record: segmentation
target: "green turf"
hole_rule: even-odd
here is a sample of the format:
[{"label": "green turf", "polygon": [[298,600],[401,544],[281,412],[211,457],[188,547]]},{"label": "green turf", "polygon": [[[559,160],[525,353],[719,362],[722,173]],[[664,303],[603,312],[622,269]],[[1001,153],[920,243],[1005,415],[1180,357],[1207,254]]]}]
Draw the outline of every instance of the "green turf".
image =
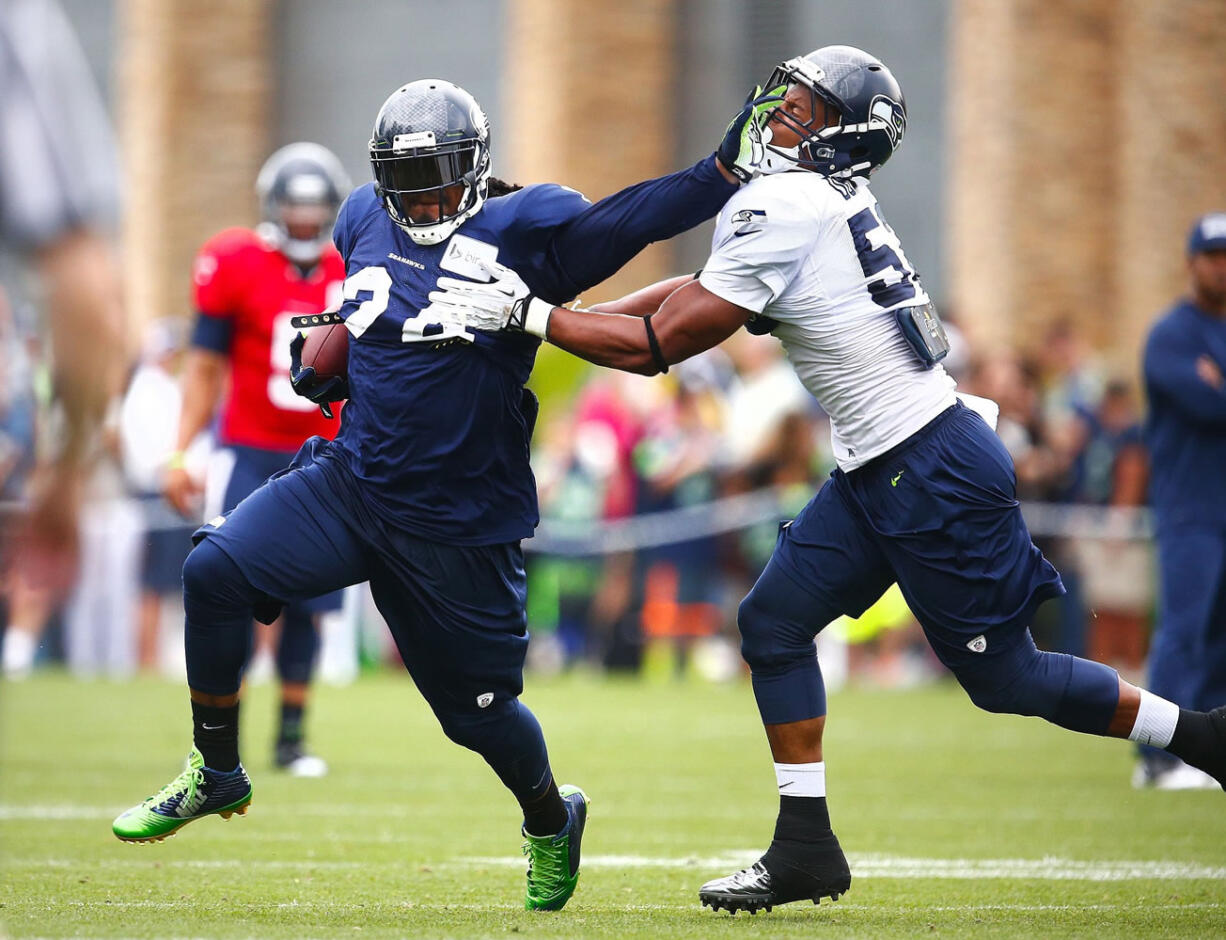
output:
[{"label": "green turf", "polygon": [[[774,780],[747,684],[602,682],[588,677],[530,681],[526,699],[545,725],[560,781],[581,784],[594,801],[584,846],[587,865],[572,905],[558,915],[522,911],[523,871],[516,807],[481,760],[446,741],[407,680],[387,674],[344,689],[321,689],[310,723],[314,745],[334,768],[325,780],[291,780],[269,770],[273,699],[270,688],[254,688],[245,703],[245,754],[256,792],[247,818],[201,820],[162,845],[123,845],[110,835],[110,818],[171,779],[190,743],[184,690],[167,682],[79,683],[52,674],[0,689],[0,921],[10,936],[499,937],[776,937],[989,936],[1220,937],[1226,935],[1226,882],[1211,873],[1226,869],[1226,794],[1135,792],[1127,784],[1132,761],[1126,745],[1063,733],[1040,722],[979,714],[949,685],[903,693],[848,692],[832,697],[826,756],[834,822],[859,877],[837,905],[792,905],[752,918],[698,909],[697,886],[729,870],[719,858],[764,848],[774,819]],[[1045,860],[1057,871],[1080,859],[1092,873],[1125,861],[1185,863],[1199,870],[1112,880],[1038,878],[1032,866],[1015,877],[933,878],[933,860]],[[905,878],[889,874],[904,858],[921,859]]]}]

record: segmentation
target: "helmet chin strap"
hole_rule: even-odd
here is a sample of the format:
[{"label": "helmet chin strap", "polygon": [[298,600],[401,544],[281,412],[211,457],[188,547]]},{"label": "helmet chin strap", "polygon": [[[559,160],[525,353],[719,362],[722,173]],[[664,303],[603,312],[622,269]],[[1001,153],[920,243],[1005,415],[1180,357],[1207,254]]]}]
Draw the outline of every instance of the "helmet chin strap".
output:
[{"label": "helmet chin strap", "polygon": [[767,147],[758,168],[760,175],[770,175],[796,168],[800,159],[798,147],[787,148]]},{"label": "helmet chin strap", "polygon": [[762,140],[764,155],[757,168],[759,175],[770,175],[796,168],[800,160],[799,145],[789,148],[785,148],[772,145],[773,135],[773,130],[769,125],[763,129]]}]

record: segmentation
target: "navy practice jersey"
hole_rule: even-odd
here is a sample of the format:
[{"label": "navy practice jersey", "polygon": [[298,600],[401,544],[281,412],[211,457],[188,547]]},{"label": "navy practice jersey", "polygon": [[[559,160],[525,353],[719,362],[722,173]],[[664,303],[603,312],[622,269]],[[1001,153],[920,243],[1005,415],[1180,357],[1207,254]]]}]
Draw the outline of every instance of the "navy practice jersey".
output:
[{"label": "navy practice jersey", "polygon": [[1149,410],[1144,431],[1151,458],[1150,492],[1159,533],[1183,527],[1226,529],[1226,406],[1226,389],[1209,384],[1197,372],[1197,358],[1212,358],[1220,371],[1226,372],[1226,320],[1210,315],[1187,300],[1179,302],[1153,326],[1144,352],[1144,371]]},{"label": "navy practice jersey", "polygon": [[454,276],[466,253],[476,253],[515,269],[536,295],[558,305],[609,276],[650,242],[673,236],[714,215],[737,188],[723,179],[710,157],[690,169],[631,187],[594,205],[572,190],[553,184],[536,185],[489,201],[445,242],[431,246],[417,245],[387,217],[371,183],[353,190],[338,215],[333,238],[346,264],[345,301],[339,312],[350,331],[348,375],[351,397],[343,411],[341,432],[328,449],[347,472],[334,473],[341,496],[373,508],[375,517],[428,539],[454,544],[494,544],[529,537],[538,520],[535,482],[529,466],[529,442],[536,408],[525,388],[540,340],[526,333],[471,331],[472,340],[436,340],[438,327],[419,316],[440,275]]}]

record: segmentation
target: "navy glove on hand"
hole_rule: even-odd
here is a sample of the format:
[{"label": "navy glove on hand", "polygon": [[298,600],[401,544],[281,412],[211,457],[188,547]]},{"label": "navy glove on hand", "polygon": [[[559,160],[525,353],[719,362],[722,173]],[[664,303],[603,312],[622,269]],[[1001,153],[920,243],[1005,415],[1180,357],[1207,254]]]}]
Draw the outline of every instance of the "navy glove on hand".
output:
[{"label": "navy glove on hand", "polygon": [[346,379],[338,376],[323,378],[318,376],[313,367],[304,367],[300,359],[305,341],[305,334],[299,331],[290,344],[291,362],[290,375],[292,387],[295,393],[318,404],[323,415],[329,419],[335,418],[330,403],[349,399],[349,387]]}]

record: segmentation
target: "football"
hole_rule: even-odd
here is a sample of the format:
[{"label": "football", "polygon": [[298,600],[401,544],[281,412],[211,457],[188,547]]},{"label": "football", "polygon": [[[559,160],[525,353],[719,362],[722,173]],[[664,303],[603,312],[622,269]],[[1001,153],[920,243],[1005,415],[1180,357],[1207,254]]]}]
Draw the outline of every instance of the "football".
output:
[{"label": "football", "polygon": [[306,331],[306,338],[302,349],[301,360],[303,366],[313,368],[317,376],[324,378],[338,377],[347,378],[348,343],[349,333],[343,322],[312,328]]}]

